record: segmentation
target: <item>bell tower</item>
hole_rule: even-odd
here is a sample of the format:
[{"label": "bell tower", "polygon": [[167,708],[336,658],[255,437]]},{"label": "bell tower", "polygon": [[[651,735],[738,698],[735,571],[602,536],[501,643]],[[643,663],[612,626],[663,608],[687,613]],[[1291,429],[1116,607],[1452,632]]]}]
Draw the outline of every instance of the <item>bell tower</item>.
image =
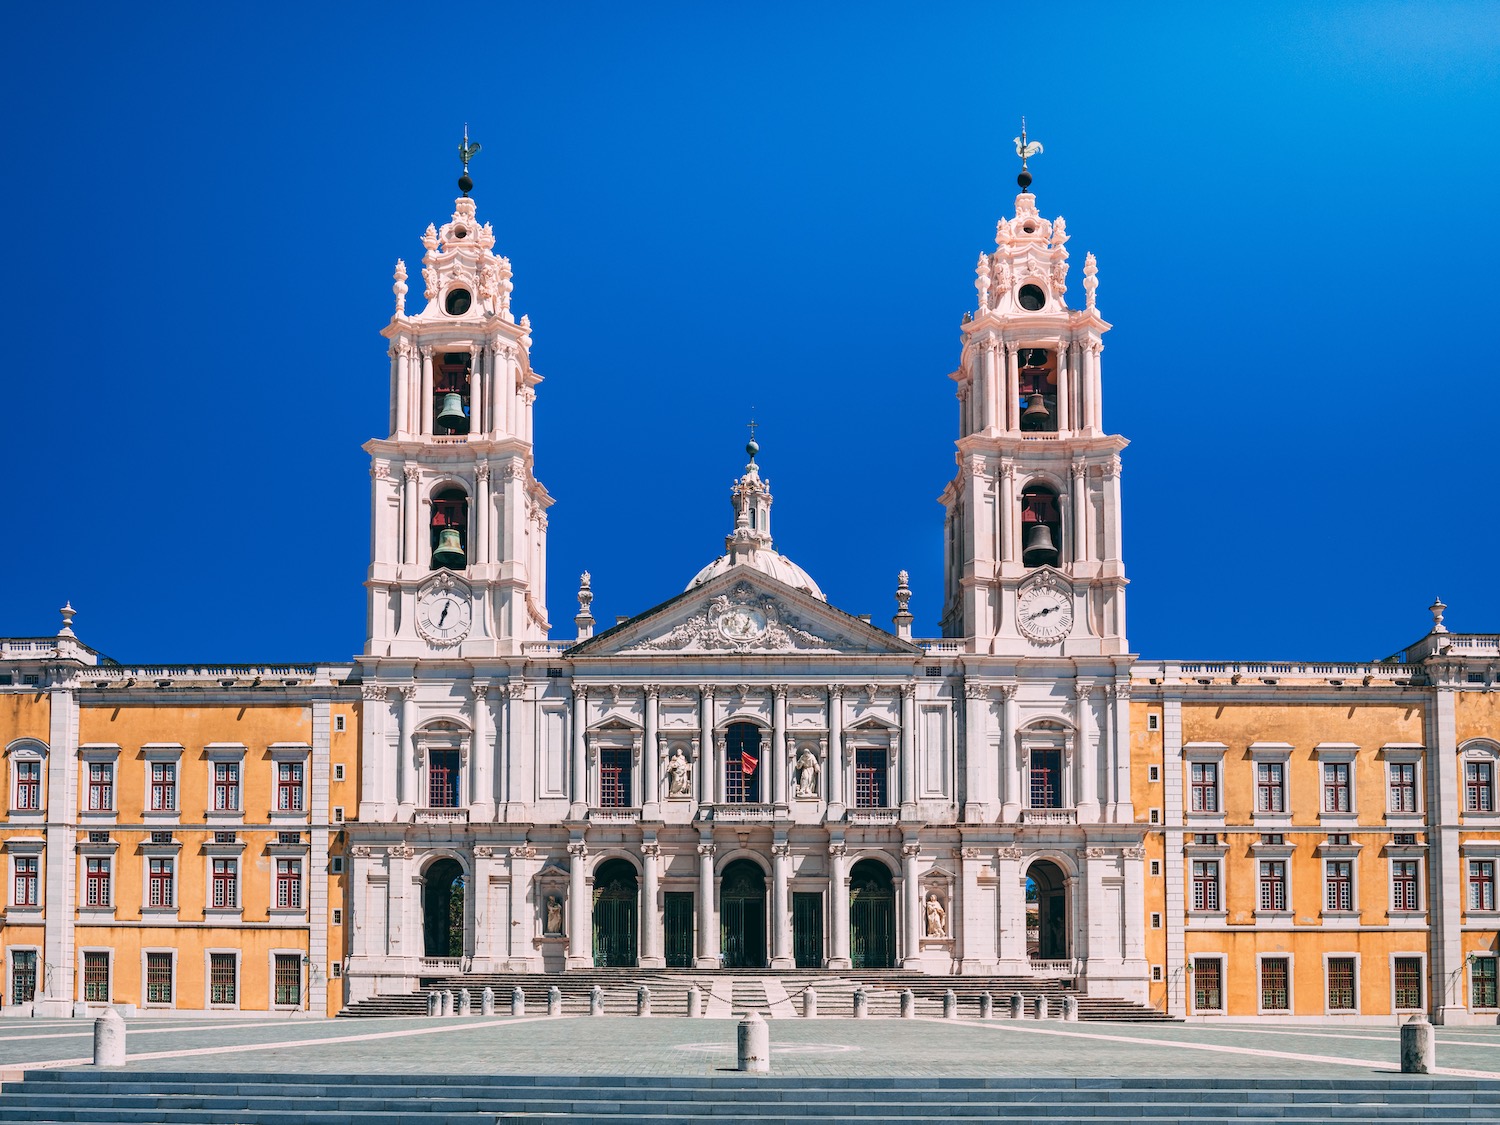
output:
[{"label": "bell tower", "polygon": [[477,658],[518,654],[523,643],[545,639],[549,628],[545,607],[547,509],[553,501],[533,474],[532,411],[540,376],[530,366],[530,321],[512,315],[510,261],[494,253],[495,237],[490,224],[478,222],[467,162],[479,149],[465,135],[460,195],[450,221],[424,232],[421,278],[425,305],[409,313],[405,262],[395,264],[395,314],[381,333],[390,340],[388,435],[365,443],[372,462],[372,556],[367,578],[367,656],[406,658],[439,657]]},{"label": "bell tower", "polygon": [[1039,214],[1025,161],[1042,150],[1023,130],[1016,147],[1022,161],[1014,217],[998,222],[994,252],[980,254],[976,271],[977,308],[963,317],[961,365],[953,374],[959,403],[958,472],[940,497],[946,511],[943,635],[967,640],[973,653],[1015,656],[1083,657],[1127,654],[1125,631],[1125,574],[1121,557],[1119,455],[1128,442],[1104,431],[1100,370],[1101,336],[1110,328],[1096,309],[1097,266],[1093,254],[1087,254],[1083,271],[1084,308],[1072,309],[1066,302],[1069,238],[1063,218],[1048,221]]}]

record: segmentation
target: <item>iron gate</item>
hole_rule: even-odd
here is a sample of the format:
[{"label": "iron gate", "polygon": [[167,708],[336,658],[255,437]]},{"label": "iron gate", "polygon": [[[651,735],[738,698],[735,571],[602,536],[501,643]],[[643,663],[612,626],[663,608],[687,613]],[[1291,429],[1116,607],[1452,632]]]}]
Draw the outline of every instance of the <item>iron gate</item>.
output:
[{"label": "iron gate", "polygon": [[895,925],[894,892],[889,881],[882,882],[874,879],[851,880],[850,925],[852,967],[859,969],[895,967]]},{"label": "iron gate", "polygon": [[760,869],[747,861],[739,861],[726,870],[721,891],[721,932],[723,964],[727,968],[766,968],[766,933],[765,880]]},{"label": "iron gate", "polygon": [[593,948],[594,964],[599,967],[618,966],[635,966],[637,961],[638,904],[636,884],[614,878],[602,887],[595,886],[593,921]]},{"label": "iron gate", "polygon": [[692,968],[694,961],[694,896],[692,892],[679,892],[669,891],[664,894],[665,961],[668,968]]},{"label": "iron gate", "polygon": [[793,892],[793,936],[795,965],[799,968],[821,968],[823,964],[823,938],[822,895],[817,893]]}]

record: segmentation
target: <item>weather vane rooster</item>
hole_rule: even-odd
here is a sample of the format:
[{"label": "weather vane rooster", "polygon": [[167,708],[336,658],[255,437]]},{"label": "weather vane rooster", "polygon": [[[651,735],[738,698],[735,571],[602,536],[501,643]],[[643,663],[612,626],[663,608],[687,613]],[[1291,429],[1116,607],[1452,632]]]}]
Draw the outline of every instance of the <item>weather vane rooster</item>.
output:
[{"label": "weather vane rooster", "polygon": [[1029,188],[1032,178],[1027,168],[1027,161],[1030,157],[1043,153],[1043,145],[1038,141],[1028,141],[1025,120],[1023,115],[1021,135],[1014,139],[1017,154],[1022,160],[1022,168],[1017,180],[1023,190]]}]

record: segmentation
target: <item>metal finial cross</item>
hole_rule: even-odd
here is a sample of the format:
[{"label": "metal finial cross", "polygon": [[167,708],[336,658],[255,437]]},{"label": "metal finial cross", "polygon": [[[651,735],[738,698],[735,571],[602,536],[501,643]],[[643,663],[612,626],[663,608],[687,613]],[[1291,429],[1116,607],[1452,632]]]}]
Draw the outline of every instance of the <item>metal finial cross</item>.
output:
[{"label": "metal finial cross", "polygon": [[469,140],[467,123],[465,123],[463,140],[458,150],[463,166],[463,173],[467,176],[469,161],[480,151],[481,147],[478,143],[470,144]]},{"label": "metal finial cross", "polygon": [[753,418],[753,415],[752,418],[748,423],[748,427],[750,431],[750,437],[753,442],[755,439],[755,434],[758,424]]}]

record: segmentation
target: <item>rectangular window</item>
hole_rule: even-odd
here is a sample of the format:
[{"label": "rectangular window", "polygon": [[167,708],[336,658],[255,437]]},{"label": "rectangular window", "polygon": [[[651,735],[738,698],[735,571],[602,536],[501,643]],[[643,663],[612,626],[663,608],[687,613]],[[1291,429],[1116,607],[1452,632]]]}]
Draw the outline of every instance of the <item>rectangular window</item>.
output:
[{"label": "rectangular window", "polygon": [[170,908],[175,905],[174,882],[174,861],[170,858],[153,858],[148,860],[148,906],[159,908]]},{"label": "rectangular window", "polygon": [[1264,958],[1260,963],[1260,1005],[1262,1009],[1273,1011],[1286,1011],[1290,1009],[1289,970],[1289,959],[1284,958]]},{"label": "rectangular window", "polygon": [[1219,863],[1215,860],[1193,860],[1192,866],[1193,909],[1200,911],[1218,911],[1220,902]]},{"label": "rectangular window", "polygon": [[631,808],[631,766],[632,752],[628,749],[615,748],[600,750],[600,805],[607,808]]},{"label": "rectangular window", "polygon": [[1259,909],[1263,911],[1286,911],[1286,863],[1281,860],[1266,860],[1259,863]]},{"label": "rectangular window", "polygon": [[12,903],[18,907],[38,905],[38,873],[39,861],[36,856],[17,856],[13,858],[14,870],[14,889]]},{"label": "rectangular window", "polygon": [[342,763],[334,765],[333,776],[333,780],[340,782],[345,781],[345,766]]},{"label": "rectangular window", "polygon": [[83,980],[84,1000],[89,1002],[104,1003],[109,1002],[109,953],[105,951],[88,951],[84,952]]},{"label": "rectangular window", "polygon": [[1421,1009],[1423,1005],[1423,964],[1421,958],[1413,957],[1398,957],[1394,959],[1393,974],[1394,1001],[1396,1009]]},{"label": "rectangular window", "polygon": [[11,995],[13,1003],[29,1003],[35,999],[37,953],[33,950],[13,950],[12,955],[12,970]]},{"label": "rectangular window", "polygon": [[331,912],[331,923],[334,927],[342,924],[342,908],[333,908]]},{"label": "rectangular window", "polygon": [[[429,752],[428,767],[428,808],[457,808],[460,804],[460,778],[461,758],[458,750],[434,750]],[[280,806],[301,809],[300,784],[301,764],[291,763],[297,770],[297,802],[295,806]]]},{"label": "rectangular window", "polygon": [[210,1003],[218,1005],[231,1005],[236,1003],[237,989],[237,964],[235,955],[231,953],[211,953],[210,958]]},{"label": "rectangular window", "polygon": [[1402,762],[1389,764],[1389,813],[1413,813],[1417,812],[1416,799],[1416,763]]},{"label": "rectangular window", "polygon": [[1476,911],[1493,911],[1495,907],[1495,862],[1490,860],[1474,860],[1469,862],[1469,909]]},{"label": "rectangular window", "polygon": [[1493,779],[1493,764],[1489,762],[1465,762],[1465,808],[1466,812],[1489,813],[1495,810]]},{"label": "rectangular window", "polygon": [[758,803],[760,799],[760,772],[756,756],[732,751],[726,756],[725,787],[726,801],[733,803]]},{"label": "rectangular window", "polygon": [[336,715],[334,718],[334,732],[339,733],[346,731],[346,717],[343,715]]},{"label": "rectangular window", "polygon": [[114,763],[92,762],[88,766],[88,786],[87,807],[89,811],[112,811],[114,807]]},{"label": "rectangular window", "polygon": [[277,810],[299,812],[303,810],[303,764],[299,762],[279,762],[277,766]]},{"label": "rectangular window", "polygon": [[16,777],[15,809],[34,811],[40,809],[41,775],[41,763],[37,761],[20,761],[15,763]]},{"label": "rectangular window", "polygon": [[1471,963],[1471,1007],[1478,1009],[1492,1009],[1500,1007],[1500,996],[1497,996],[1497,958],[1492,956],[1475,956]]},{"label": "rectangular window", "polygon": [[172,955],[167,952],[147,952],[146,957],[146,1004],[171,1004],[173,993],[173,966]]},{"label": "rectangular window", "polygon": [[1353,886],[1352,861],[1344,860],[1328,860],[1325,865],[1325,881],[1326,887],[1325,906],[1328,911],[1353,911]]},{"label": "rectangular window", "polygon": [[1330,957],[1327,963],[1328,1010],[1333,1011],[1357,1011],[1355,959],[1351,957]]},{"label": "rectangular window", "polygon": [[150,811],[175,811],[177,807],[176,762],[151,762]]},{"label": "rectangular window", "polygon": [[213,806],[215,811],[226,812],[235,812],[240,810],[240,762],[214,762],[214,775]]},{"label": "rectangular window", "polygon": [[102,857],[88,857],[85,861],[85,905],[92,908],[109,908],[112,904],[111,869],[111,859]]},{"label": "rectangular window", "polygon": [[1280,762],[1259,762],[1256,767],[1256,811],[1262,813],[1273,813],[1277,814],[1285,812],[1284,764]]},{"label": "rectangular window", "polygon": [[1193,968],[1194,1010],[1199,1011],[1217,1011],[1223,1009],[1221,969],[1222,961],[1216,958],[1195,958]]},{"label": "rectangular window", "polygon": [[855,767],[855,804],[857,808],[888,808],[888,776],[887,753],[881,749],[857,749]]},{"label": "rectangular window", "polygon": [[1219,811],[1218,774],[1218,763],[1193,762],[1190,767],[1191,787],[1191,811],[1198,813],[1214,813]]},{"label": "rectangular window", "polygon": [[1057,749],[1038,749],[1032,751],[1030,757],[1030,807],[1036,809],[1064,808],[1062,776],[1062,751]]},{"label": "rectangular window", "polygon": [[1392,911],[1415,911],[1420,909],[1418,891],[1418,865],[1416,860],[1397,860],[1392,862]]},{"label": "rectangular window", "polygon": [[301,958],[294,954],[276,954],[274,961],[274,1003],[278,1006],[291,1006],[300,1005]]},{"label": "rectangular window", "polygon": [[294,859],[278,859],[276,870],[276,904],[278,908],[289,909],[300,909],[302,905],[301,861]]},{"label": "rectangular window", "polygon": [[238,908],[238,860],[231,858],[213,858],[212,863],[212,906],[218,909]]},{"label": "rectangular window", "polygon": [[1349,812],[1351,808],[1350,787],[1350,763],[1325,763],[1323,769],[1323,811],[1328,812]]}]

